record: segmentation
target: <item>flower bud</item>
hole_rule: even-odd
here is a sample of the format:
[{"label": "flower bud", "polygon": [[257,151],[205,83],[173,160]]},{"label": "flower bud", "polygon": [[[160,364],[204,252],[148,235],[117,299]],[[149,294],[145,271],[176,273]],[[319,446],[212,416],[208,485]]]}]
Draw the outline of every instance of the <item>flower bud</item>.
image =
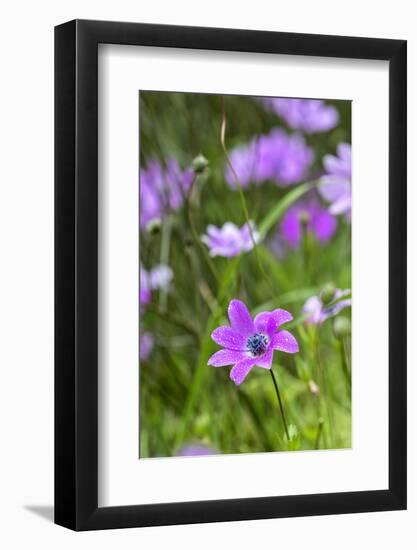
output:
[{"label": "flower bud", "polygon": [[208,415],[206,414],[202,414],[196,419],[194,429],[195,429],[195,433],[198,437],[203,438],[205,437],[208,432],[210,423],[210,419]]},{"label": "flower bud", "polygon": [[146,231],[151,234],[154,235],[158,234],[161,228],[161,221],[159,218],[155,218],[148,223],[146,227]]},{"label": "flower bud", "polygon": [[336,337],[336,338],[340,339],[351,334],[351,324],[349,319],[348,318],[339,316],[334,319],[333,324],[333,330]]},{"label": "flower bud", "polygon": [[306,211],[302,211],[299,215],[299,220],[301,224],[306,225],[310,222],[310,214]]},{"label": "flower bud", "polygon": [[331,302],[334,298],[336,289],[334,284],[330,282],[325,284],[321,292],[320,296],[322,301],[325,305]]},{"label": "flower bud", "polygon": [[200,174],[204,172],[207,168],[209,164],[208,160],[201,154],[198,155],[198,156],[194,158],[191,164],[191,166],[193,170],[196,174]]},{"label": "flower bud", "polygon": [[311,393],[314,397],[318,397],[320,394],[320,390],[318,385],[312,380],[311,379],[308,383],[309,389]]}]

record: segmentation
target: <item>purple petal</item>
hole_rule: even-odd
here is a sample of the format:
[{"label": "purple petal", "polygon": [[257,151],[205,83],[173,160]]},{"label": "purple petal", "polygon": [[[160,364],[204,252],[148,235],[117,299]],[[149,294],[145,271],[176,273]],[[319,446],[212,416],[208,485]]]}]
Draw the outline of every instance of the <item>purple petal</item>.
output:
[{"label": "purple petal", "polygon": [[271,312],[262,312],[257,315],[254,320],[255,328],[257,332],[261,332],[271,336],[280,325],[287,322],[291,321],[293,317],[288,311],[281,309],[277,309]]},{"label": "purple petal", "polygon": [[240,333],[235,330],[227,326],[223,326],[219,327],[212,332],[211,337],[216,343],[228,349],[233,350],[241,350],[241,351],[246,349],[247,338]]},{"label": "purple petal", "polygon": [[232,369],[230,373],[230,377],[235,384],[239,385],[243,382],[247,375],[255,364],[257,359],[251,358],[246,358],[241,361],[235,365]]},{"label": "purple petal", "polygon": [[273,111],[282,117],[291,128],[302,130],[309,133],[320,132],[326,131],[335,127],[339,120],[339,115],[336,109],[332,105],[327,105],[321,100],[316,100],[277,98],[263,98],[262,101],[267,110]]},{"label": "purple petal", "polygon": [[330,202],[334,202],[340,198],[351,194],[351,186],[349,181],[345,179],[331,176],[323,176],[320,181],[319,192],[323,198]]},{"label": "purple petal", "polygon": [[350,165],[352,157],[351,152],[351,145],[346,143],[340,143],[337,148],[337,151],[338,155],[346,164]]},{"label": "purple petal", "polygon": [[144,361],[147,360],[151,353],[154,345],[154,339],[153,335],[149,332],[145,332],[140,334],[139,343],[139,358]]},{"label": "purple petal", "polygon": [[214,455],[218,454],[218,451],[205,445],[199,444],[191,444],[181,448],[178,452],[176,456],[182,456],[186,457],[187,456],[191,457],[202,456],[207,456]]},{"label": "purple petal", "polygon": [[293,318],[292,314],[286,310],[279,308],[273,311],[273,312],[275,320],[277,324],[277,327],[292,320]]},{"label": "purple petal", "polygon": [[234,330],[241,333],[242,335],[247,336],[254,334],[255,330],[254,324],[251,317],[249,312],[245,304],[241,301],[235,299],[230,302],[228,309],[228,314],[231,325]]},{"label": "purple petal", "polygon": [[152,297],[151,292],[148,288],[140,288],[140,294],[139,298],[141,306],[146,305],[150,302]]},{"label": "purple petal", "polygon": [[[207,235],[202,235],[201,239],[207,246],[210,250],[210,256],[216,256],[233,257],[239,254],[243,251],[248,251],[253,248],[253,244],[250,233],[249,228],[247,224],[240,229],[234,224],[230,222],[226,222],[222,228],[218,229],[214,226],[208,226],[207,231]],[[253,234],[254,240],[258,238],[253,222],[251,222],[251,226]]]},{"label": "purple petal", "polygon": [[332,237],[336,230],[337,226],[337,221],[331,213],[324,209],[321,209],[316,212],[316,215],[312,218],[310,222],[309,227],[315,235],[319,242],[324,243],[328,241]]},{"label": "purple petal", "polygon": [[261,356],[256,358],[256,365],[263,368],[270,369],[272,364],[273,354],[273,348],[271,347]]},{"label": "purple petal", "polygon": [[342,310],[347,307],[351,307],[351,299],[346,299],[348,300],[341,300],[333,305],[330,306],[323,309],[321,316],[321,322],[323,322],[329,318],[334,316],[336,315]]},{"label": "purple petal", "polygon": [[234,350],[223,349],[218,351],[211,356],[208,361],[208,365],[212,366],[217,367],[232,365],[240,361],[245,358],[245,354],[242,351]]},{"label": "purple petal", "polygon": [[268,331],[268,324],[271,317],[271,312],[262,312],[258,314],[257,314],[254,320],[254,324],[256,332],[260,332],[265,334],[269,334]]},{"label": "purple petal", "polygon": [[168,290],[169,285],[173,278],[173,271],[168,265],[160,264],[151,269],[149,273],[149,280],[150,286],[152,290],[161,289]]},{"label": "purple petal", "polygon": [[213,225],[208,225],[207,228],[207,234],[214,239],[221,239],[222,234],[221,229]]},{"label": "purple petal", "polygon": [[301,240],[302,232],[302,227],[300,221],[299,212],[297,208],[290,208],[286,213],[283,218],[280,225],[280,230],[282,238],[284,239],[291,248],[297,248]]},{"label": "purple petal", "polygon": [[330,174],[348,179],[350,179],[350,168],[349,164],[345,162],[345,161],[331,155],[326,155],[323,159],[323,163],[327,173]]},{"label": "purple petal", "polygon": [[323,305],[322,302],[318,296],[312,296],[306,301],[303,307],[303,313],[309,314],[306,320],[307,321],[313,324],[317,324],[317,323],[321,322],[322,312]]},{"label": "purple petal", "polygon": [[340,298],[348,295],[351,294],[351,289],[346,289],[342,290],[336,287],[334,295],[334,299],[338,299]]},{"label": "purple petal", "polygon": [[335,215],[345,213],[349,213],[351,209],[351,198],[350,194],[343,197],[341,197],[337,200],[330,206],[329,211],[330,213]]},{"label": "purple petal", "polygon": [[282,330],[275,334],[274,335],[271,340],[271,346],[275,349],[289,353],[295,353],[299,351],[299,347],[297,341],[293,335],[289,331]]}]

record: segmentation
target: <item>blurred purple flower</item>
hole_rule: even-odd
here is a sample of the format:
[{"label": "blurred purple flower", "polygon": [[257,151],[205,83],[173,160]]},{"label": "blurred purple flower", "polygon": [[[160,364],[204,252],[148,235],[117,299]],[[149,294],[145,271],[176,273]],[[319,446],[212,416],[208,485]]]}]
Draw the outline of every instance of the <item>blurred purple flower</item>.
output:
[{"label": "blurred purple flower", "polygon": [[140,227],[145,228],[151,221],[162,218],[170,210],[175,210],[181,207],[185,196],[191,186],[193,178],[193,171],[189,169],[182,171],[178,163],[175,159],[169,159],[166,163],[166,169],[158,161],[154,160],[150,161],[146,168],[141,167],[140,172]]},{"label": "blurred purple flower", "polygon": [[152,294],[151,289],[148,272],[140,264],[140,286],[139,284],[140,290],[140,304],[142,308],[148,304],[151,300]]},{"label": "blurred purple flower", "polygon": [[172,269],[168,266],[163,264],[158,264],[150,270],[149,275],[149,283],[152,290],[160,289],[164,290],[168,289],[169,285],[173,278],[173,273]]},{"label": "blurred purple flower", "polygon": [[215,455],[219,453],[210,447],[200,444],[191,444],[183,447],[178,451],[177,456],[190,457]]},{"label": "blurred purple flower", "polygon": [[307,133],[325,132],[334,128],[339,123],[339,115],[337,109],[330,105],[326,105],[323,100],[311,99],[275,98],[261,98],[261,101],[266,109],[275,113],[285,120],[285,121],[290,128],[303,131]]},{"label": "blurred purple flower", "polygon": [[330,214],[317,200],[312,199],[307,201],[301,201],[289,208],[283,217],[280,226],[280,234],[284,242],[291,248],[296,248],[300,245],[304,231],[311,233],[315,236],[320,243],[325,243],[332,237],[336,230],[337,224],[335,217]]},{"label": "blurred purple flower", "polygon": [[[302,136],[296,135],[289,136],[282,129],[276,128],[267,135],[256,136],[247,144],[238,146],[230,152],[231,163],[238,177],[242,187],[246,187],[251,183],[259,184],[265,181],[270,180],[282,186],[286,186],[297,183],[304,179],[310,166],[314,159],[313,150],[306,145]],[[228,164],[225,170],[225,180],[231,188],[237,188],[236,178]]]},{"label": "blurred purple flower", "polygon": [[228,309],[228,314],[231,326],[221,326],[214,330],[211,336],[213,340],[224,348],[212,355],[208,361],[208,365],[216,367],[234,365],[229,376],[236,385],[240,385],[254,366],[270,369],[272,365],[273,353],[275,349],[289,353],[296,353],[299,349],[297,341],[291,333],[285,330],[276,331],[283,324],[292,320],[292,316],[287,310],[277,309],[271,312],[260,312],[253,320],[245,304],[238,300],[231,300]]},{"label": "blurred purple flower", "polygon": [[153,290],[168,290],[170,284],[173,278],[173,271],[169,266],[162,264],[158,264],[148,272],[141,264],[140,267],[140,304],[142,308],[148,304],[151,300]]},{"label": "blurred purple flower", "polygon": [[145,361],[148,359],[152,351],[154,344],[154,339],[153,335],[149,332],[144,332],[140,334],[139,343],[139,356],[140,360]]},{"label": "blurred purple flower", "polygon": [[[202,235],[201,240],[210,250],[210,256],[234,257],[244,251],[249,251],[253,248],[253,244],[253,240],[257,243],[259,239],[259,235],[256,230],[254,223],[250,220],[250,231],[248,223],[244,224],[240,229],[234,224],[230,222],[226,222],[221,228],[211,225],[207,226],[207,235]],[[253,239],[251,236],[251,230]]]},{"label": "blurred purple flower", "polygon": [[326,305],[319,296],[312,296],[306,301],[303,307],[303,313],[308,315],[306,322],[313,324],[321,324],[329,318],[333,317],[345,308],[351,306],[351,298],[342,300],[340,299],[350,294],[350,289],[340,290],[342,289],[335,289],[334,297],[331,303]]},{"label": "blurred purple flower", "polygon": [[351,213],[351,145],[344,143],[339,143],[337,150],[338,156],[326,155],[323,160],[326,173],[320,180],[319,192],[324,199],[331,203],[329,208],[329,212],[334,215],[345,214],[346,218],[350,221]]},{"label": "blurred purple flower", "polygon": [[[239,178],[239,182],[242,187],[247,187],[252,182],[259,183],[258,179],[257,168],[256,144],[255,140],[253,140],[247,144],[242,144],[234,148],[230,153],[229,157],[234,170]],[[229,165],[227,163],[224,174],[226,181],[231,188],[236,189],[238,188],[235,175]]]}]

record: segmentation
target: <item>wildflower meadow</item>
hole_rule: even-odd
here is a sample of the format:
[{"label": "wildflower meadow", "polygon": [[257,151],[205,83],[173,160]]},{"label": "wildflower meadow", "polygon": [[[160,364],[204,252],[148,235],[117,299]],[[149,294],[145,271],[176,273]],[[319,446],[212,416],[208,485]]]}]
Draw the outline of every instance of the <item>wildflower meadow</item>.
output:
[{"label": "wildflower meadow", "polygon": [[278,98],[140,91],[139,233],[140,237],[139,448],[139,458],[350,448],[351,440],[351,101]]}]

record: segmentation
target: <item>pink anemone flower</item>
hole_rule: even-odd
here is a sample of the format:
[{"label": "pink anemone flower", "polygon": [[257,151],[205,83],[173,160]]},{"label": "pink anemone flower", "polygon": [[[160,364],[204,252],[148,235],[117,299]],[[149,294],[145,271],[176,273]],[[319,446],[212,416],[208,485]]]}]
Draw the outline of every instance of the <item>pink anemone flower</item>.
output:
[{"label": "pink anemone flower", "polygon": [[240,385],[254,366],[271,369],[274,351],[278,350],[288,353],[295,353],[300,350],[296,339],[289,331],[279,329],[281,325],[292,320],[292,316],[287,310],[277,309],[271,312],[260,312],[253,320],[246,306],[242,301],[234,299],[229,303],[228,314],[231,326],[222,326],[215,329],[211,336],[213,340],[224,348],[213,354],[208,361],[208,365],[216,367],[234,365],[229,376],[236,385]]}]

